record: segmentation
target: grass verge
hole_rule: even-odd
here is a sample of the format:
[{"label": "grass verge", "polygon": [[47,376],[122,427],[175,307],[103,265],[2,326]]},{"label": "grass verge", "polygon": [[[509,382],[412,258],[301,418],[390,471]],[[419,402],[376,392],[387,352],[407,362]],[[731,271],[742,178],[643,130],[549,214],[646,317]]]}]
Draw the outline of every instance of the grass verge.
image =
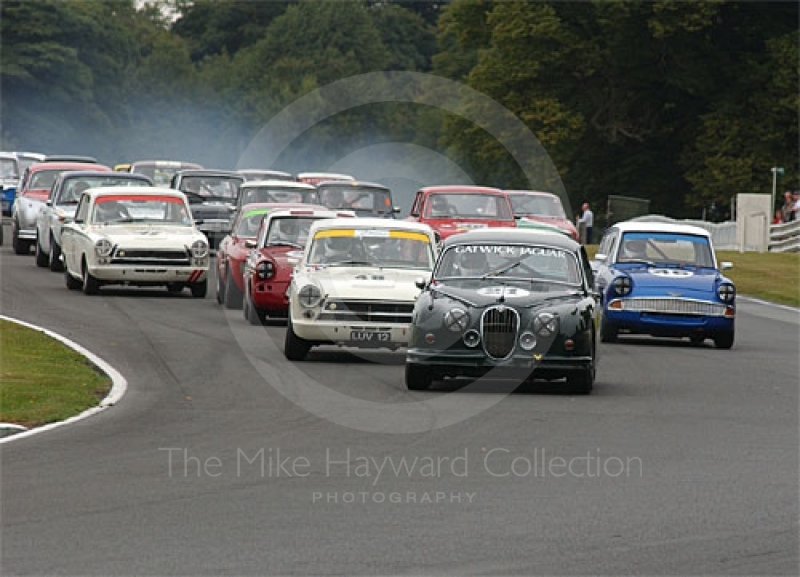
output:
[{"label": "grass verge", "polygon": [[110,389],[111,381],[107,376],[101,373],[83,356],[43,333],[8,321],[0,320],[0,421],[32,427],[66,419],[98,404]]},{"label": "grass verge", "polygon": [[733,263],[733,268],[723,273],[733,281],[739,294],[751,296],[778,303],[794,306],[800,306],[800,253],[761,253],[749,252],[741,253],[733,251],[717,251],[717,257],[719,261],[729,261]]},{"label": "grass verge", "polygon": [[[739,294],[750,296],[777,303],[798,307],[800,306],[800,253],[766,253],[727,251],[717,251],[717,260],[733,262],[733,268],[722,273],[733,281]],[[597,250],[597,245],[586,246],[589,257],[593,258]]]}]

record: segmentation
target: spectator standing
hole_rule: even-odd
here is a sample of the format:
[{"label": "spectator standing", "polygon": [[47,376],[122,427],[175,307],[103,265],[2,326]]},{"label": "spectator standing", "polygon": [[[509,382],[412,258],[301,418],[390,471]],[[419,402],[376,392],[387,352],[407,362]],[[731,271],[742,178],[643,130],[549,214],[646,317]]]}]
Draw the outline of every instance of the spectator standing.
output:
[{"label": "spectator standing", "polygon": [[780,210],[781,210],[782,220],[784,222],[790,222],[794,220],[795,214],[794,212],[795,200],[791,191],[787,190],[784,194],[784,203]]},{"label": "spectator standing", "polygon": [[592,244],[593,240],[592,236],[593,228],[593,222],[594,218],[588,202],[584,202],[582,205],[582,215],[576,219],[578,225],[584,224],[585,230],[585,244]]},{"label": "spectator standing", "polygon": [[775,215],[772,221],[772,225],[781,224],[784,222],[781,209],[775,211]]},{"label": "spectator standing", "polygon": [[800,190],[795,190],[793,194],[794,202],[792,212],[792,221],[800,220]]}]

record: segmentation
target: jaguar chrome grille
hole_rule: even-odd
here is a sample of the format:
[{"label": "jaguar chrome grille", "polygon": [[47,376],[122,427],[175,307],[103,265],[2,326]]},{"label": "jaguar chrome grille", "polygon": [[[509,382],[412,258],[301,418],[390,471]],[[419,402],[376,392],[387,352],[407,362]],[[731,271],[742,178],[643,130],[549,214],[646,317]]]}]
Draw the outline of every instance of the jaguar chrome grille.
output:
[{"label": "jaguar chrome grille", "polygon": [[143,249],[134,249],[130,250],[117,248],[114,252],[111,260],[111,264],[151,265],[168,265],[187,266],[191,263],[188,252],[184,250],[165,250]]},{"label": "jaguar chrome grille", "polygon": [[639,312],[691,316],[724,316],[727,306],[722,304],[690,299],[676,298],[643,298],[636,297],[621,300],[623,310]]},{"label": "jaguar chrome grille", "polygon": [[414,303],[377,301],[333,300],[328,300],[324,304],[319,317],[320,321],[368,322],[408,324],[412,322]]},{"label": "jaguar chrome grille", "polygon": [[504,359],[511,355],[514,349],[519,323],[519,315],[515,309],[504,306],[495,306],[484,311],[481,321],[481,327],[484,349],[487,355],[495,359]]}]

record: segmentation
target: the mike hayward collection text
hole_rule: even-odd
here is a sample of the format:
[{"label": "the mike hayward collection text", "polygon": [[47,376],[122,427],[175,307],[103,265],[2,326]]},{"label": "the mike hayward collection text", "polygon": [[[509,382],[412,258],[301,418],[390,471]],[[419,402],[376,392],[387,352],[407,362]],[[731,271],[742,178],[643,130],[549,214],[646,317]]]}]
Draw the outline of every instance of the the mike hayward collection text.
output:
[{"label": "the mike hayward collection text", "polygon": [[167,475],[172,478],[223,477],[233,475],[238,477],[255,476],[266,478],[284,478],[318,476],[341,478],[369,479],[373,487],[383,480],[409,478],[466,478],[472,475],[486,475],[497,478],[553,478],[570,477],[583,479],[643,477],[643,463],[640,457],[607,455],[599,448],[590,449],[579,455],[562,456],[542,448],[529,448],[522,453],[503,447],[464,448],[449,455],[368,455],[351,448],[326,448],[323,454],[312,456],[294,454],[279,447],[237,448],[221,454],[199,454],[186,447],[163,447],[158,449],[165,461]]}]

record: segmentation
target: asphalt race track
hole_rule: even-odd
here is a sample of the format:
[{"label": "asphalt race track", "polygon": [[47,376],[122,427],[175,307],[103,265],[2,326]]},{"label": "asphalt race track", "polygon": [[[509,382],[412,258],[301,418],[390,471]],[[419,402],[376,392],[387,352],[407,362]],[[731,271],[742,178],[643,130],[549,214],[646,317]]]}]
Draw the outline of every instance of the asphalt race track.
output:
[{"label": "asphalt race track", "polygon": [[[431,392],[407,393],[403,380],[403,352],[369,352],[355,356],[343,350],[315,351],[303,365],[305,383],[291,377],[281,352],[284,327],[249,327],[238,311],[225,313],[211,294],[204,300],[169,295],[166,290],[106,290],[94,298],[65,288],[62,275],[36,268],[33,257],[14,256],[7,244],[0,249],[3,313],[61,332],[111,362],[129,381],[128,393],[118,405],[82,422],[2,445],[2,573],[47,575],[360,574],[592,574],[705,575],[798,574],[798,317],[790,311],[740,302],[736,343],[731,351],[640,338],[602,347],[596,392],[586,398],[532,390],[501,397],[488,388],[464,392],[450,385]],[[416,433],[368,432],[332,422],[295,404],[287,395],[306,402],[316,388],[349,395],[355,401],[392,406],[441,397],[453,402],[440,413],[426,403],[408,418]],[[457,411],[478,413],[441,428]],[[403,458],[418,465],[410,474],[398,465]]]}]

